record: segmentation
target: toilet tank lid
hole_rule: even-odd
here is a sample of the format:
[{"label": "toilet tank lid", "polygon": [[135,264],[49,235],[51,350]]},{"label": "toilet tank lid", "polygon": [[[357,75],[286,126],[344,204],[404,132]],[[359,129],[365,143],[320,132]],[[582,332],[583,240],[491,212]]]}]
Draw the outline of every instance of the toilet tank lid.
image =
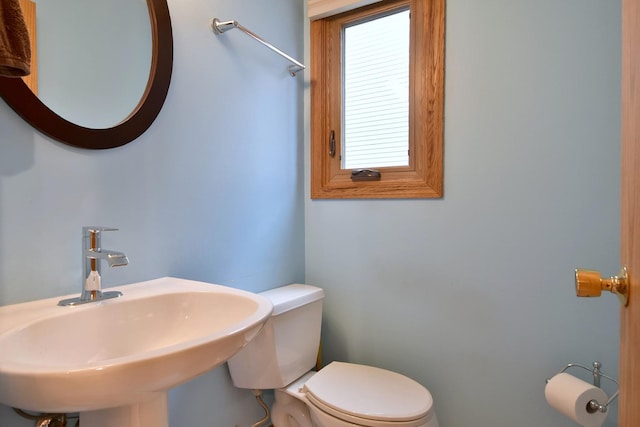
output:
[{"label": "toilet tank lid", "polygon": [[269,299],[273,305],[273,316],[277,315],[324,298],[324,293],[322,289],[314,286],[302,284],[292,284],[268,290],[259,294]]}]

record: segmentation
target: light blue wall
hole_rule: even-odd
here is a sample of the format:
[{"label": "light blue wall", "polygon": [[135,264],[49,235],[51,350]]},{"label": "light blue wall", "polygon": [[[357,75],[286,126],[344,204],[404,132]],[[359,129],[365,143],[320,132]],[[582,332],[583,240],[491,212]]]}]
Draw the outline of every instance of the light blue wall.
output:
[{"label": "light blue wall", "polygon": [[[207,26],[211,16],[237,20],[292,54],[303,57],[303,6],[299,0],[250,1],[242,0],[169,0],[174,33],[175,60],[171,86],[165,106],[151,128],[135,142],[114,150],[94,151],[76,149],[49,140],[24,123],[4,102],[0,102],[0,305],[78,292],[81,278],[80,233],[82,225],[103,225],[119,227],[121,231],[104,235],[104,247],[124,251],[130,257],[130,266],[104,270],[103,285],[108,286],[169,275],[212,282],[255,291],[304,280],[303,124],[303,79],[292,79],[285,70],[288,63],[238,31],[217,38]],[[231,386],[224,366],[171,392],[171,426],[247,426],[263,415],[250,392],[237,390]],[[4,406],[0,410],[0,424],[4,427],[33,426],[33,422],[18,418]]]},{"label": "light blue wall", "polygon": [[[371,364],[395,370],[415,378],[431,390],[442,427],[570,427],[576,425],[553,410],[544,402],[544,382],[569,362],[589,363],[599,359],[608,373],[618,376],[618,302],[611,294],[591,301],[574,297],[573,268],[584,265],[613,275],[619,270],[620,2],[593,0],[447,0],[445,124],[445,197],[439,200],[369,201],[306,201],[306,282],[325,288],[324,352],[325,360],[343,360]],[[615,406],[606,426],[615,426]]]}]

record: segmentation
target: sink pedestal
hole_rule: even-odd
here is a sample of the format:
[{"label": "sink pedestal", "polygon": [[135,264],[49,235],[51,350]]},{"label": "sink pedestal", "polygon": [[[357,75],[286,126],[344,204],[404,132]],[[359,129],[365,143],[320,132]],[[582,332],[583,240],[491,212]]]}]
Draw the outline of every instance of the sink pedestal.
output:
[{"label": "sink pedestal", "polygon": [[93,411],[80,412],[80,427],[169,427],[168,418],[168,392],[157,392],[152,394],[150,399],[140,403],[119,407]]}]

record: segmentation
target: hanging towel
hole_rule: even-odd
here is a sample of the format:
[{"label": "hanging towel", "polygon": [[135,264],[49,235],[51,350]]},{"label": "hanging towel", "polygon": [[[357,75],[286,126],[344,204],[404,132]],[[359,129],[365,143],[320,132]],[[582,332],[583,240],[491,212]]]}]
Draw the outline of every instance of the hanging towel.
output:
[{"label": "hanging towel", "polygon": [[0,0],[0,76],[11,77],[22,77],[30,74],[31,51],[28,31],[24,19],[20,5],[18,0]]}]

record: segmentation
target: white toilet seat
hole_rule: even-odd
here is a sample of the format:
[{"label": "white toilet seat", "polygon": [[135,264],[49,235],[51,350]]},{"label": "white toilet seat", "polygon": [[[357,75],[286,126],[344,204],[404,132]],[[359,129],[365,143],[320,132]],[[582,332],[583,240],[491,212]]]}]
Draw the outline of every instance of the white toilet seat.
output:
[{"label": "white toilet seat", "polygon": [[403,375],[375,367],[339,362],[332,362],[309,379],[303,387],[308,402],[320,410],[334,417],[357,425],[375,427],[414,427],[423,426],[433,415],[433,399],[429,391],[417,382]]}]

